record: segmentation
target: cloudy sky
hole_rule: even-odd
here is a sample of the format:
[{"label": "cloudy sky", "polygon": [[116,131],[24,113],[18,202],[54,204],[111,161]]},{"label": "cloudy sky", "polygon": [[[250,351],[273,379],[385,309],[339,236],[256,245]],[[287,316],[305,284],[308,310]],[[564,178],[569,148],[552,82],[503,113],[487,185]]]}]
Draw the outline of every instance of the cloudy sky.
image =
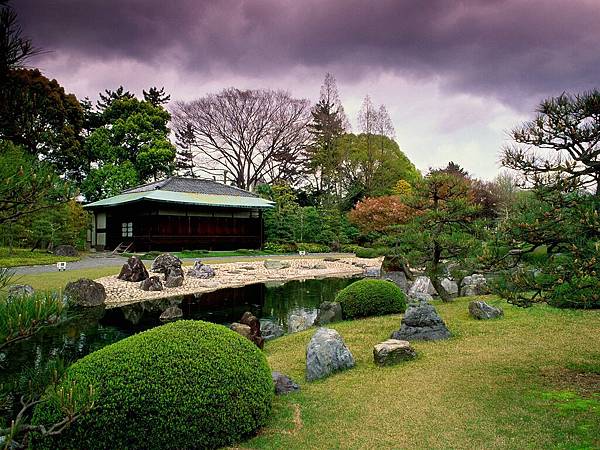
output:
[{"label": "cloudy sky", "polygon": [[99,91],[121,85],[137,93],[150,86],[164,86],[174,100],[191,99],[231,86],[246,88],[281,88],[316,102],[324,74],[329,71],[336,76],[342,101],[353,125],[363,97],[368,93],[376,104],[386,104],[394,123],[399,146],[420,169],[443,165],[453,159],[478,177],[491,178],[498,172],[498,149],[507,139],[507,131],[532,115],[536,105],[545,97],[600,87],[600,0],[163,0],[13,0],[25,33],[47,52],[32,62],[48,76],[57,79],[71,93],[96,99]]}]

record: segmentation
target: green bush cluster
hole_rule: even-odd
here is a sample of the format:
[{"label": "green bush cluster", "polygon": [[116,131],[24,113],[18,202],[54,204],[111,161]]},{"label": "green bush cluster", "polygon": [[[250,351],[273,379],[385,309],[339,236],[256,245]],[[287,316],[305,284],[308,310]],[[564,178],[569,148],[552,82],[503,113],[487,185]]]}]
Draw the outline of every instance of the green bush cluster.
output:
[{"label": "green bush cluster", "polygon": [[[94,409],[80,418],[53,441],[37,442],[35,447],[100,449],[135,448],[155,449],[174,448],[216,448],[232,444],[252,434],[265,423],[270,413],[274,390],[270,370],[264,355],[252,342],[223,326],[200,321],[178,321],[137,334],[88,355],[72,365],[62,379],[65,386],[75,381],[78,385],[93,386],[98,395]],[[55,403],[46,402],[39,405],[34,412],[33,423],[53,423],[63,417]]]},{"label": "green bush cluster", "polygon": [[357,257],[362,258],[374,258],[386,255],[390,252],[390,249],[382,247],[378,248],[373,248],[357,247],[354,252]]},{"label": "green bush cluster", "polygon": [[331,251],[330,247],[324,244],[312,243],[296,243],[297,251],[304,251],[308,253],[327,253]]},{"label": "green bush cluster", "polygon": [[370,279],[362,279],[348,286],[339,292],[336,297],[336,301],[340,303],[342,307],[342,311],[345,318],[355,318],[384,315],[403,312],[406,307],[406,297],[403,291],[395,284],[389,281]]}]

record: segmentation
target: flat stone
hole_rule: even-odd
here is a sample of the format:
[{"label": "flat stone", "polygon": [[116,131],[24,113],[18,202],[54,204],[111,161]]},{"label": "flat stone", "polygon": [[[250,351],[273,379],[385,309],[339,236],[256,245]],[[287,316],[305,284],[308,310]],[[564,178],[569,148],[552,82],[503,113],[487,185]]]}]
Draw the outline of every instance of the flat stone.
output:
[{"label": "flat stone", "polygon": [[416,352],[412,347],[409,342],[404,340],[389,339],[385,341],[375,345],[373,349],[374,363],[380,366],[393,365],[406,360],[414,359],[416,356]]},{"label": "flat stone", "polygon": [[478,320],[486,320],[491,319],[498,318],[503,316],[503,309],[492,306],[483,301],[471,301],[468,308],[470,315],[474,318]]},{"label": "flat stone", "polygon": [[287,395],[287,394],[300,391],[300,386],[287,376],[277,371],[272,371],[272,378],[274,383],[275,391],[275,395]]},{"label": "flat stone", "polygon": [[309,381],[325,378],[335,372],[348,369],[354,367],[355,361],[352,354],[337,331],[326,328],[319,328],[312,337],[308,345],[306,355],[306,379]]},{"label": "flat stone", "polygon": [[326,257],[322,260],[326,262],[333,262],[340,261],[340,258],[332,257]]},{"label": "flat stone", "polygon": [[266,269],[271,270],[280,270],[285,269],[290,267],[290,263],[286,261],[270,260],[265,260],[263,264]]},{"label": "flat stone", "polygon": [[391,336],[392,339],[413,341],[414,340],[435,340],[448,339],[451,335],[443,320],[432,305],[428,303],[423,302],[419,303],[410,303],[401,321],[401,325],[400,330],[393,332]]}]

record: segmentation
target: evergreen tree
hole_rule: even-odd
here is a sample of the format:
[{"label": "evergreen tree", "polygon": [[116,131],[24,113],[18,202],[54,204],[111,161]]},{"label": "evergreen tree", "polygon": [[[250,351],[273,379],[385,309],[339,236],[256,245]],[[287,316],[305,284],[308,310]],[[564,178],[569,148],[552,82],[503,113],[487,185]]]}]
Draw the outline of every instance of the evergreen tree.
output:
[{"label": "evergreen tree", "polygon": [[151,87],[148,91],[143,90],[143,94],[144,100],[150,103],[154,106],[161,106],[167,104],[170,100],[171,96],[165,93],[164,86],[159,89],[155,87]]},{"label": "evergreen tree", "polygon": [[120,86],[114,91],[106,89],[104,94],[102,93],[99,94],[100,100],[97,101],[97,108],[101,113],[110,106],[114,101],[118,100],[127,99],[132,99],[136,96],[128,91],[125,91],[123,86]]},{"label": "evergreen tree", "polygon": [[187,126],[176,131],[175,135],[176,137],[177,150],[176,157],[176,169],[185,176],[194,177],[194,165],[195,167],[193,147],[195,140],[193,126],[189,123]]}]

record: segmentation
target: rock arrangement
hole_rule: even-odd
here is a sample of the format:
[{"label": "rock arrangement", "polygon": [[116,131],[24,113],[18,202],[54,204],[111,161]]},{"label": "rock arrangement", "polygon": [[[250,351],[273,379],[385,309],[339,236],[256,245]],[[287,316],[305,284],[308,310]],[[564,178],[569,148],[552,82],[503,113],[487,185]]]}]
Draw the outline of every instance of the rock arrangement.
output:
[{"label": "rock arrangement", "polygon": [[196,260],[192,268],[188,270],[187,275],[188,277],[192,277],[200,279],[207,279],[212,278],[216,275],[215,271],[211,266],[204,264],[199,260]]},{"label": "rock arrangement", "polygon": [[287,395],[287,394],[300,391],[300,386],[287,376],[277,371],[272,371],[272,378],[274,383],[275,393],[277,395]]},{"label": "rock arrangement", "polygon": [[27,297],[33,295],[35,292],[32,286],[25,284],[14,284],[16,285],[11,285],[7,287],[7,297],[10,298]]},{"label": "rock arrangement", "polygon": [[402,318],[400,330],[393,332],[391,336],[392,339],[413,341],[411,340],[435,340],[446,339],[451,336],[450,332],[442,319],[432,305],[426,302],[421,302],[417,303],[411,303]]},{"label": "rock arrangement", "polygon": [[169,307],[164,311],[163,311],[159,318],[162,321],[170,321],[179,319],[183,317],[183,312],[181,308],[175,305]]},{"label": "rock arrangement", "polygon": [[163,289],[163,285],[158,276],[153,276],[148,278],[147,278],[140,282],[140,289],[144,291],[162,291]]},{"label": "rock arrangement", "polygon": [[164,274],[165,286],[173,288],[183,285],[184,274],[183,272],[181,260],[177,257],[168,253],[166,253],[158,256],[153,262],[151,266],[151,272],[160,273]]},{"label": "rock arrangement", "polygon": [[462,282],[461,293],[460,291],[461,296],[470,296],[485,295],[489,293],[489,289],[486,278],[481,274],[473,274],[473,275],[465,277]]},{"label": "rock arrangement", "polygon": [[337,302],[333,302],[325,301],[320,304],[318,313],[313,325],[320,326],[325,325],[329,323],[340,321],[342,320],[342,310],[341,305]]},{"label": "rock arrangement", "polygon": [[287,319],[288,333],[294,333],[302,331],[307,329],[311,327],[315,320],[315,314],[311,314],[304,311],[296,311],[296,312],[289,314]]},{"label": "rock arrangement", "polygon": [[64,297],[72,304],[83,307],[95,307],[104,305],[106,298],[106,292],[103,285],[92,280],[83,278],[73,282],[69,282],[66,286],[63,292]]},{"label": "rock arrangement", "polygon": [[59,245],[54,249],[53,254],[57,256],[64,256],[73,257],[78,256],[78,253],[76,249],[71,245]]},{"label": "rock arrangement", "polygon": [[136,256],[131,256],[123,266],[117,278],[124,281],[135,282],[139,282],[144,280],[149,277],[148,271],[140,258]]},{"label": "rock arrangement", "polygon": [[263,320],[260,324],[261,333],[262,337],[266,340],[274,339],[278,337],[283,336],[285,333],[282,327],[275,323],[269,320]]},{"label": "rock arrangement", "polygon": [[498,318],[503,316],[503,309],[492,306],[483,301],[471,301],[468,307],[469,313],[472,317],[478,320],[484,320]]},{"label": "rock arrangement", "polygon": [[404,340],[389,339],[385,341],[375,345],[373,349],[373,355],[375,364],[382,366],[394,365],[400,362],[416,358],[416,352],[412,347],[409,342]]},{"label": "rock arrangement", "polygon": [[417,276],[413,282],[408,292],[409,297],[413,297],[417,294],[421,294],[436,295],[437,293],[429,277],[425,276]]},{"label": "rock arrangement", "polygon": [[308,345],[306,353],[306,380],[312,381],[324,378],[335,372],[351,368],[355,365],[354,357],[337,331],[326,328],[319,328],[312,337]]},{"label": "rock arrangement", "polygon": [[457,283],[449,278],[444,278],[440,281],[442,286],[450,296],[457,296],[459,291],[459,289]]}]

